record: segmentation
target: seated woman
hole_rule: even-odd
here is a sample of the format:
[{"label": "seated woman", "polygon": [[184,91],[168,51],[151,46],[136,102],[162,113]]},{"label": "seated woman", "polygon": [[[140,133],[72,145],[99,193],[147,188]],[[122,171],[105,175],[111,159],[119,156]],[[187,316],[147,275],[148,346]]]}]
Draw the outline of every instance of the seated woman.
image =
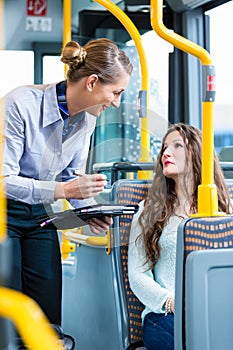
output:
[{"label": "seated woman", "polygon": [[[132,291],[145,306],[142,316],[143,328],[143,340],[147,350],[174,350],[174,306],[176,247],[177,229],[182,219],[187,218],[191,214],[197,212],[197,192],[198,186],[201,182],[201,146],[202,142],[201,133],[197,128],[180,123],[170,127],[163,139],[161,149],[157,158],[155,174],[147,199],[141,202],[139,211],[133,218],[130,235],[128,258],[128,264],[129,280]],[[232,212],[230,197],[216,154],[214,154],[214,180],[218,190],[218,200],[219,210],[228,213]]]}]

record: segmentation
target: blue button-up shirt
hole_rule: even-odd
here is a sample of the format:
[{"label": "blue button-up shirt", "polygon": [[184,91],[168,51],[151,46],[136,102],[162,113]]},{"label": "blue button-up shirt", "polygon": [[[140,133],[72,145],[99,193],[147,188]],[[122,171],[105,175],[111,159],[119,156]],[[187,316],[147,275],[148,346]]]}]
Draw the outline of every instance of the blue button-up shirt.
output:
[{"label": "blue button-up shirt", "polygon": [[33,204],[50,202],[54,202],[54,194],[57,181],[68,181],[76,177],[73,174],[75,169],[85,170],[86,161],[89,149],[90,139],[96,124],[96,118],[87,113],[82,113],[69,118],[71,126],[69,133],[63,143],[62,137],[64,121],[59,110],[56,92],[56,84],[49,85],[39,85],[18,87],[7,95],[4,99],[5,113],[5,144],[3,164],[3,175],[5,179],[6,192],[7,198]]}]

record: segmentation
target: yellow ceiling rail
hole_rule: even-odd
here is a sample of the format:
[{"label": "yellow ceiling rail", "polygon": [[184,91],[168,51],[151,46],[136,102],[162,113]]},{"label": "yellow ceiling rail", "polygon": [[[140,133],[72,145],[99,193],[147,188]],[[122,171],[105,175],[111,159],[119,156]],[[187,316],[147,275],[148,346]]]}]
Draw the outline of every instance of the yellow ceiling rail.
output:
[{"label": "yellow ceiling rail", "polygon": [[151,0],[151,23],[152,27],[160,37],[169,42],[179,49],[196,57],[201,61],[202,67],[203,82],[202,101],[202,182],[198,189],[198,213],[194,216],[217,216],[225,214],[218,212],[218,199],[217,188],[214,182],[214,155],[213,151],[214,147],[214,137],[213,114],[213,104],[215,97],[215,70],[210,55],[205,49],[165,27],[163,23],[163,0]]},{"label": "yellow ceiling rail", "polygon": [[17,291],[5,288],[6,287],[0,287],[0,316],[9,319],[13,321],[17,328],[23,340],[27,347],[33,350],[51,349],[55,350],[65,350],[58,338],[56,333],[51,327],[46,317],[37,304],[37,303],[27,296]]},{"label": "yellow ceiling rail", "polygon": [[147,61],[144,49],[142,44],[141,37],[139,32],[129,17],[116,5],[112,1],[106,0],[93,0],[102,5],[112,13],[122,24],[128,32],[134,42],[138,52],[141,68],[141,87],[142,93],[145,93],[145,103],[142,109],[143,113],[143,117],[141,119],[141,152],[139,161],[145,162],[150,161],[150,136],[148,128],[148,119],[147,114],[149,110],[149,85],[148,68]]}]

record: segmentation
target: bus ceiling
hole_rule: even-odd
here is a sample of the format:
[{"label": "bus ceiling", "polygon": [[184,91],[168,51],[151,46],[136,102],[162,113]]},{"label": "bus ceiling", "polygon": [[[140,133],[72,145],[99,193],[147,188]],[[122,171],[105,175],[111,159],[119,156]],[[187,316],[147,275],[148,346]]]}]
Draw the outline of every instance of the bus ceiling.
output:
[{"label": "bus ceiling", "polygon": [[194,9],[198,7],[202,7],[206,10],[208,10],[212,8],[227,2],[231,0],[166,0],[166,3],[170,6],[173,11],[178,12],[182,12]]}]

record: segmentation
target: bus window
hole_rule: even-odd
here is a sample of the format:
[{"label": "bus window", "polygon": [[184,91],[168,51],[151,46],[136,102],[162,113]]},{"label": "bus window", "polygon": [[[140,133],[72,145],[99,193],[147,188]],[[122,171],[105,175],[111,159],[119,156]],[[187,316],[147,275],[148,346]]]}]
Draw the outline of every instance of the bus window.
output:
[{"label": "bus window", "polygon": [[[141,88],[141,77],[139,57],[133,39],[125,43],[117,43],[121,48],[126,51],[134,66],[133,74],[130,80],[129,86],[122,96],[120,108],[116,110],[111,108],[102,113],[101,118],[97,118],[97,125],[91,146],[92,150],[89,162],[89,172],[91,172],[93,163],[97,163],[117,161],[123,160],[136,161],[140,158],[140,122],[137,109],[138,108],[137,99],[139,91]],[[169,53],[173,51],[173,46],[162,39],[153,31],[149,31],[141,36],[142,41],[147,60],[149,77],[150,101],[148,115],[148,126],[150,134],[150,150],[152,159],[156,158],[160,144],[161,138],[167,129],[168,119],[168,95],[169,71],[168,67],[169,61]],[[60,61],[60,57],[57,55],[43,55],[43,83],[49,83],[59,81],[64,79],[64,65]]]},{"label": "bus window", "polygon": [[7,93],[18,86],[23,85],[29,84],[33,84],[34,80],[34,55],[33,51],[0,50],[0,73],[2,85],[1,83],[0,88],[0,97],[2,97]]},{"label": "bus window", "polygon": [[149,74],[150,82],[150,109],[166,120],[168,120],[168,82],[169,78],[168,76],[169,72],[168,65],[169,53],[173,52],[173,46],[161,38],[153,31],[150,31],[142,35],[142,42],[145,49],[148,65]]},{"label": "bus window", "polygon": [[233,109],[232,86],[233,77],[232,60],[232,24],[233,2],[231,1],[224,4],[206,12],[206,13],[210,18],[210,52],[216,71],[216,98],[214,106],[215,143],[216,151],[219,153],[222,147],[233,146]]},{"label": "bus window", "polygon": [[[126,51],[134,66],[133,73],[128,86],[122,97],[120,109],[116,110],[110,108],[103,113],[101,117],[97,121],[97,127],[95,131],[94,150],[90,164],[125,160],[135,162],[139,160],[141,156],[141,126],[141,122],[138,113],[138,108],[137,99],[139,91],[141,88],[141,75],[139,58],[133,39],[122,45],[122,49]],[[158,36],[153,30],[141,35],[141,39],[147,60],[148,68],[150,95],[149,102],[149,110],[147,114],[148,122],[148,128],[150,135],[150,155],[151,159],[155,159],[158,153],[162,136],[167,128],[168,120],[168,89],[169,77],[168,79],[169,53],[173,50],[173,46],[169,44]]]},{"label": "bus window", "polygon": [[169,53],[173,52],[174,47],[169,43],[160,37],[154,31],[150,31],[142,35],[142,42],[144,46],[147,58],[150,84],[150,112],[148,116],[149,118],[149,128],[151,135],[150,146],[152,159],[155,160],[161,145],[161,139],[167,130],[168,122],[169,76]]},{"label": "bus window", "polygon": [[52,55],[44,55],[43,58],[43,84],[58,82],[64,80],[64,64],[60,61],[60,57]]}]

